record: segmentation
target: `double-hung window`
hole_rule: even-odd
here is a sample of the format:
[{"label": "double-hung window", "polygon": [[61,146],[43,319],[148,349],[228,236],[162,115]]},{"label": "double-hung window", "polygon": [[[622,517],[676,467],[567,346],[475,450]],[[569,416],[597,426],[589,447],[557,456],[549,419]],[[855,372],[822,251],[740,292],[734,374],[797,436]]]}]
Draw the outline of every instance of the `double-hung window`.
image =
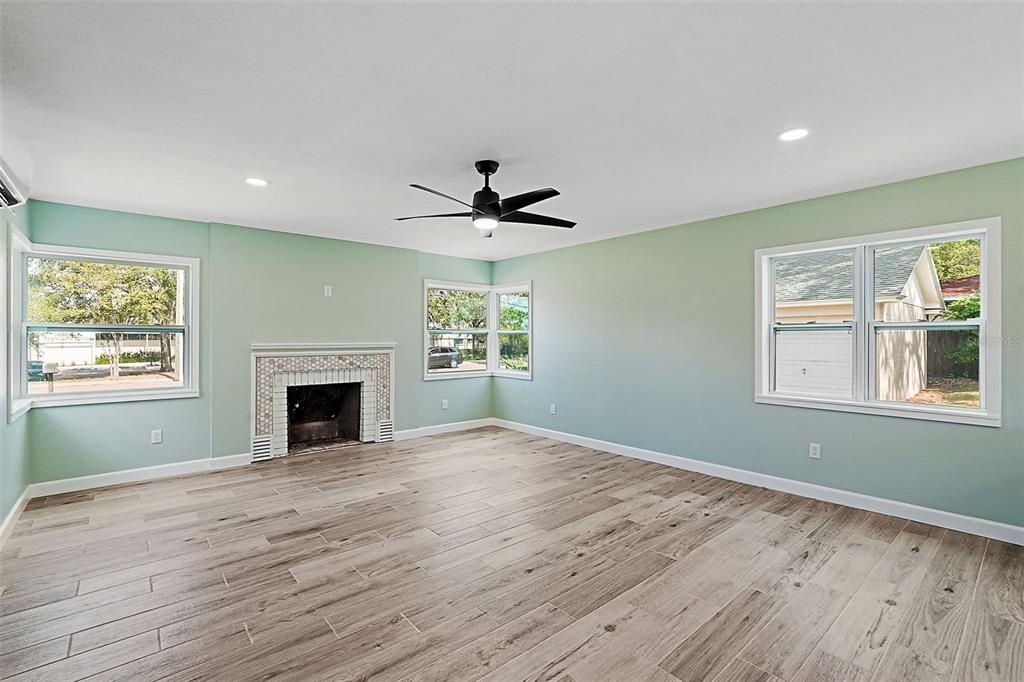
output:
[{"label": "double-hung window", "polygon": [[530,375],[530,367],[531,351],[530,316],[530,289],[528,285],[495,288],[497,311],[497,327],[498,365],[496,371],[505,374]]},{"label": "double-hung window", "polygon": [[450,374],[478,374],[488,372],[488,352],[491,334],[490,305],[490,288],[485,285],[429,283],[425,288],[426,340],[426,374],[430,376]]},{"label": "double-hung window", "polygon": [[1000,425],[999,218],[992,218],[862,237],[760,250],[756,252],[757,318],[755,398],[760,402],[995,426]]},{"label": "double-hung window", "polygon": [[16,305],[21,323],[12,345],[16,374],[13,382],[19,398],[37,406],[198,396],[196,316],[198,259],[32,245],[28,245],[15,258],[18,281]]},{"label": "double-hung window", "polygon": [[426,379],[450,378],[494,375],[531,379],[531,283],[497,286],[427,280],[424,284],[424,375]]}]

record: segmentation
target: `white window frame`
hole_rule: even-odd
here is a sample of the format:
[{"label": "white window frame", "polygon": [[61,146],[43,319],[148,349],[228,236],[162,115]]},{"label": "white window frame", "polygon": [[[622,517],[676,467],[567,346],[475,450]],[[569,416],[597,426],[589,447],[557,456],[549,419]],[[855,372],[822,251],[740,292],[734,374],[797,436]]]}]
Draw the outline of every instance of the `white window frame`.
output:
[{"label": "white window frame", "polygon": [[19,361],[21,345],[18,340],[21,328],[20,319],[21,301],[23,297],[21,271],[22,254],[31,249],[31,244],[21,231],[14,225],[9,222],[8,227],[10,236],[9,249],[5,275],[8,293],[3,302],[7,309],[7,319],[9,323],[6,333],[8,354],[4,379],[7,383],[9,412],[8,419],[12,422],[27,413],[31,407],[31,401],[21,397],[19,387],[19,372],[24,372],[24,368]]},{"label": "white window frame", "polygon": [[[493,354],[494,362],[493,375],[509,378],[532,380],[533,362],[533,329],[534,323],[532,281],[527,281],[521,283],[496,285],[491,287],[494,315]],[[499,303],[501,294],[520,293],[525,291],[527,295],[529,308],[527,330],[501,330],[500,325],[500,312]],[[528,370],[522,371],[503,369],[500,365],[500,348],[499,337],[501,333],[510,334],[526,334],[528,338]]]},{"label": "white window frame", "polygon": [[[422,348],[423,378],[427,381],[481,377],[499,377],[528,380],[532,380],[533,362],[533,302],[532,279],[522,282],[494,285],[426,279],[423,283],[422,314],[423,344]],[[429,373],[428,351],[430,346],[430,335],[440,330],[429,330],[428,317],[428,294],[430,289],[444,289],[466,291],[483,292],[487,294],[487,327],[473,330],[449,330],[462,333],[487,334],[487,363],[486,370],[469,370]],[[530,303],[529,342],[528,371],[518,371],[501,369],[498,355],[498,294],[527,291]]]},{"label": "white window frame", "polygon": [[[990,217],[978,219],[832,240],[755,250],[754,257],[756,310],[755,331],[755,402],[760,403],[995,427],[1001,427],[1001,218]],[[854,319],[852,323],[825,326],[850,329],[853,336],[853,397],[849,399],[784,394],[772,391],[774,284],[772,273],[772,259],[844,248],[854,249]],[[904,244],[925,243],[967,238],[981,238],[981,315],[978,321],[893,323],[873,321],[874,297],[873,255],[875,249]],[[915,329],[940,329],[977,326],[979,333],[980,363],[979,368],[980,408],[919,405],[878,400],[874,398],[875,329],[909,326]]]},{"label": "white window frame", "polygon": [[[14,313],[10,333],[10,357],[12,395],[17,396],[12,403],[12,412],[23,413],[31,408],[189,398],[199,397],[199,276],[200,260],[196,258],[39,244],[34,244],[22,238],[11,250],[11,308]],[[164,389],[154,388],[58,393],[42,395],[28,393],[27,370],[28,349],[27,344],[28,329],[31,325],[27,320],[26,261],[31,257],[76,259],[153,267],[170,267],[184,270],[184,299],[183,324],[173,326],[183,331],[182,386]]]}]

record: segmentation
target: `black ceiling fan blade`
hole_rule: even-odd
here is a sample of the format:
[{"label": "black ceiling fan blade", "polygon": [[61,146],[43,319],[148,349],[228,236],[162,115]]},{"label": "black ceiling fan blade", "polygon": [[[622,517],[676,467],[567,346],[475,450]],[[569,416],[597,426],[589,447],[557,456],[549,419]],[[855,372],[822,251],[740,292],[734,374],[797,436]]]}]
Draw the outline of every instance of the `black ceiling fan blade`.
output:
[{"label": "black ceiling fan blade", "polygon": [[431,218],[454,217],[470,217],[472,212],[457,212],[455,213],[438,214],[424,215],[410,216],[395,218],[395,220],[400,221],[412,219]]},{"label": "black ceiling fan blade", "polygon": [[509,214],[539,202],[559,195],[561,193],[553,188],[544,188],[516,195],[503,199],[499,202],[502,216]]},{"label": "black ceiling fan blade", "polygon": [[568,228],[574,227],[576,223],[568,220],[520,211],[515,211],[506,215],[502,215],[500,222],[504,223],[508,222],[539,225],[555,227]]},{"label": "black ceiling fan blade", "polygon": [[417,184],[410,184],[410,186],[456,202],[461,204],[471,209],[473,208],[473,206],[456,198],[433,189]]}]

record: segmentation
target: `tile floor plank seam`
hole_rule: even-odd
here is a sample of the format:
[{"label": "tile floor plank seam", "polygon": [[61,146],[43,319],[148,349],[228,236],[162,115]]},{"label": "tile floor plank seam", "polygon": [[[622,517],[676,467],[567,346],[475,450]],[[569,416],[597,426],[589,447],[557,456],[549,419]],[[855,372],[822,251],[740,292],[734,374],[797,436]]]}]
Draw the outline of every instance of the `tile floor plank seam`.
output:
[{"label": "tile floor plank seam", "polygon": [[[234,469],[185,475],[36,498],[24,507],[0,560],[0,679],[176,680],[278,675],[283,679],[452,680],[559,679],[568,682],[676,682],[680,680],[873,681],[932,678],[1015,680],[1024,675],[1024,548],[586,448],[495,427],[317,452]],[[880,621],[863,633],[858,624],[876,616]]]}]

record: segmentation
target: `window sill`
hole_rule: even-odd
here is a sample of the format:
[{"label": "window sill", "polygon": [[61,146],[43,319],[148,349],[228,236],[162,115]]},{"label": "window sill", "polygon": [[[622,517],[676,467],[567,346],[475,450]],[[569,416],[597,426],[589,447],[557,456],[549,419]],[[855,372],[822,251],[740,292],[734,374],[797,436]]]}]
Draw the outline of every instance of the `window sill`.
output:
[{"label": "window sill", "polygon": [[8,418],[9,423],[13,423],[18,419],[28,413],[32,406],[31,400],[25,399],[16,399],[11,401],[9,419]]},{"label": "window sill", "polygon": [[528,372],[498,371],[493,372],[493,376],[498,377],[507,378],[530,381],[532,380],[532,373]]},{"label": "window sill", "polygon": [[477,370],[472,371],[451,372],[440,374],[430,374],[424,375],[424,381],[432,381],[454,379],[479,378],[492,376],[492,372]]},{"label": "window sill", "polygon": [[440,374],[429,374],[424,376],[424,381],[432,381],[452,379],[460,379],[480,377],[494,377],[509,378],[521,380],[532,380],[532,374],[525,372],[491,371],[478,371],[455,372],[451,372]]},{"label": "window sill", "polygon": [[30,409],[52,407],[145,401],[192,398],[196,398],[200,396],[199,390],[187,389],[151,391],[115,392],[108,394],[75,394],[38,396],[20,399],[14,402],[15,408],[27,403],[23,409],[25,413]]},{"label": "window sill", "polygon": [[904,405],[889,403],[864,403],[848,400],[778,395],[755,395],[755,402],[764,404],[848,412],[884,416],[993,427],[997,428],[1001,426],[1001,417],[997,414],[991,414],[975,410],[968,410],[953,408],[920,407],[915,405]]}]

